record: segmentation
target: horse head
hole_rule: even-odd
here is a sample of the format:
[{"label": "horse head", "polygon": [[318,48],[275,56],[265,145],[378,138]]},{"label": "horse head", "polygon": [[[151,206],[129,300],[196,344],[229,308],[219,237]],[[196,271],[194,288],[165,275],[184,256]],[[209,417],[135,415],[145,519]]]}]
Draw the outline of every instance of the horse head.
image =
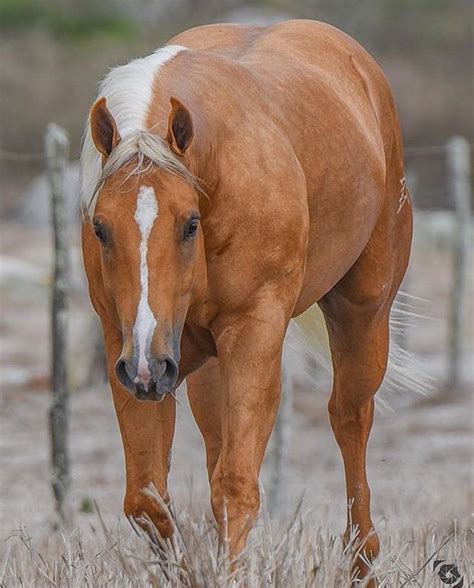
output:
[{"label": "horse head", "polygon": [[122,137],[104,98],[99,98],[91,110],[89,135],[101,161],[101,170],[92,198],[85,207],[88,230],[96,234],[90,245],[100,251],[100,270],[97,274],[106,304],[107,315],[121,334],[122,350],[115,364],[116,376],[123,387],[140,400],[160,400],[178,384],[181,336],[189,308],[202,296],[206,281],[204,242],[200,221],[198,184],[188,167],[188,150],[193,141],[193,122],[188,108],[172,97],[166,134],[163,138],[149,131],[138,131]]}]

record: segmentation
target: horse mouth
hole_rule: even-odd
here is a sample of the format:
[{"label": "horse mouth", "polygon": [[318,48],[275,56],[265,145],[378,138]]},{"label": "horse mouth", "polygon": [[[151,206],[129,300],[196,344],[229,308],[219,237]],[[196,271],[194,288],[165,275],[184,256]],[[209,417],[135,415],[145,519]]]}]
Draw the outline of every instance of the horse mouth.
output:
[{"label": "horse mouth", "polygon": [[162,402],[170,394],[177,403],[176,391],[178,384],[167,390],[161,391],[157,389],[156,383],[153,382],[147,391],[142,385],[136,386],[136,390],[134,395],[136,399],[142,402],[150,401],[153,402]]}]

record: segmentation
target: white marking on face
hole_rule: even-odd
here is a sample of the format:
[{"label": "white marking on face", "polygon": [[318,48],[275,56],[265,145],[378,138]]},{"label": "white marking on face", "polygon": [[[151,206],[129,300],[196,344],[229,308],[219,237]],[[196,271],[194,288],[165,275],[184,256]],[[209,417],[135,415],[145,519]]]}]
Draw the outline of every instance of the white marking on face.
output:
[{"label": "white marking on face", "polygon": [[[134,60],[127,64],[112,69],[106,76],[100,86],[98,97],[105,97],[107,101],[107,106],[114,118],[122,139],[137,132],[147,130],[148,126],[147,121],[156,81],[160,74],[163,67],[188,48],[178,45],[166,45],[148,56]],[[81,154],[81,197],[83,205],[88,207],[88,214],[92,217],[98,194],[94,194],[102,169],[102,156],[98,151],[92,139],[91,128],[88,121],[85,139]],[[92,205],[88,205],[92,198]]]},{"label": "white marking on face", "polygon": [[137,311],[136,319],[133,331],[134,353],[138,350],[138,370],[135,382],[141,381],[147,386],[151,376],[146,353],[149,349],[157,321],[148,303],[148,267],[147,262],[148,240],[155,220],[158,215],[158,202],[153,188],[146,186],[142,186],[138,193],[136,209],[134,218],[139,228],[141,236],[140,247],[140,279],[141,293]]}]

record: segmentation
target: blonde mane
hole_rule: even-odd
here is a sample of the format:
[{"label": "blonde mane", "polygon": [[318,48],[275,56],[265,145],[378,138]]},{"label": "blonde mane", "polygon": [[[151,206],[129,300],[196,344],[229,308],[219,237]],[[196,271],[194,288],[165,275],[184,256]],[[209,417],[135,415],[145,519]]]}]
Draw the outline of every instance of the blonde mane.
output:
[{"label": "blonde mane", "polygon": [[190,171],[171,150],[162,138],[148,131],[139,131],[121,140],[111,153],[102,169],[88,201],[82,196],[81,204],[82,212],[85,218],[92,218],[99,193],[105,181],[123,167],[133,162],[134,166],[124,181],[134,175],[139,176],[148,172],[155,166],[176,175],[189,183],[197,190],[201,191],[197,178]]},{"label": "blonde mane", "polygon": [[121,139],[117,146],[113,149],[104,166],[102,166],[102,157],[92,140],[89,117],[86,126],[81,154],[81,208],[85,218],[92,219],[100,190],[107,179],[127,164],[135,163],[129,175],[141,175],[151,170],[154,166],[172,173],[188,182],[200,191],[197,179],[173,152],[161,137],[151,132],[146,125],[147,116],[153,95],[153,85],[161,67],[187,48],[177,45],[170,45],[159,49],[149,56],[134,60],[125,65],[114,68],[105,77],[100,86],[98,98],[106,97],[107,106],[115,120]]}]

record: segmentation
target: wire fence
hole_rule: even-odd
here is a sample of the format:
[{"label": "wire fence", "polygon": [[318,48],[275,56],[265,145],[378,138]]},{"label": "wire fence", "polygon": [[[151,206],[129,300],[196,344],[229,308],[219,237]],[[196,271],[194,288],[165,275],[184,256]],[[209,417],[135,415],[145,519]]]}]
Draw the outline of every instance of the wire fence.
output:
[{"label": "wire fence", "polygon": [[[447,168],[448,154],[448,147],[447,143],[435,145],[409,145],[405,147],[405,165],[407,181],[415,207],[422,210],[455,210],[455,205],[449,185],[449,172]],[[45,163],[45,155],[40,151],[34,152],[0,149],[0,164],[18,166],[31,165],[33,173],[39,171]],[[74,150],[69,157],[71,161],[79,161],[79,150]],[[474,143],[470,142],[468,146],[471,153],[474,153]]]},{"label": "wire fence", "polygon": [[[42,152],[29,152],[19,151],[0,149],[0,160],[15,162],[21,162],[40,161],[45,160],[45,154]],[[445,143],[441,145],[423,146],[406,146],[404,149],[405,154],[411,156],[420,156],[446,153],[447,147]],[[474,150],[474,143],[469,143],[470,148]],[[72,156],[73,160],[76,157]]]},{"label": "wire fence", "polygon": [[[66,176],[69,144],[65,131],[54,125],[49,125],[46,136],[46,152],[18,152],[0,149],[0,161],[16,164],[44,164],[48,175],[51,189],[52,223],[55,240],[55,274],[52,286],[51,320],[53,325],[51,350],[53,373],[53,398],[50,424],[52,454],[53,486],[58,513],[63,519],[67,518],[67,496],[70,483],[68,436],[68,381],[66,355],[67,323],[67,272],[68,260],[65,202],[68,189]],[[428,146],[409,146],[405,149],[407,160],[407,177],[413,185],[417,184],[419,171],[422,167],[415,165],[414,161],[436,159],[436,167],[442,167],[443,184],[440,189],[444,197],[448,195],[453,209],[455,231],[454,229],[452,252],[454,270],[451,288],[449,323],[449,382],[456,387],[461,377],[461,359],[463,347],[463,324],[466,319],[466,292],[470,241],[471,197],[471,150],[472,144],[462,137],[454,137],[444,145]],[[276,429],[277,445],[274,482],[270,495],[270,501],[276,504],[280,501],[279,475],[284,467],[292,409],[289,399],[280,414]],[[412,187],[412,191],[418,194],[418,190]]]}]

